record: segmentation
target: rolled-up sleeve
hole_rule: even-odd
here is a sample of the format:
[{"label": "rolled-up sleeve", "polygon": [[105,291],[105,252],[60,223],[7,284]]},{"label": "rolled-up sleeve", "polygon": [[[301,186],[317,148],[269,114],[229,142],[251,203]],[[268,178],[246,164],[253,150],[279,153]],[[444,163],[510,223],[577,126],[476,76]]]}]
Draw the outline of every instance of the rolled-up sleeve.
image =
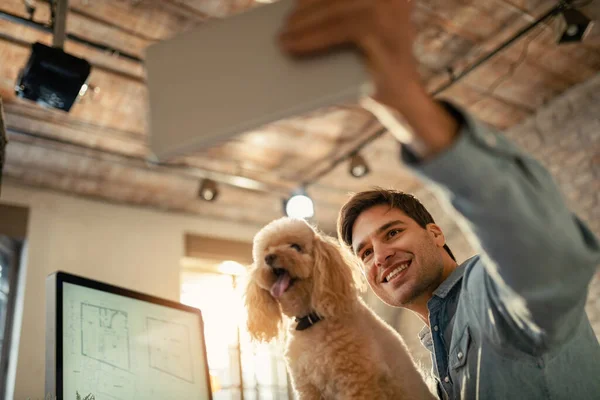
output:
[{"label": "rolled-up sleeve", "polygon": [[535,160],[522,152],[501,135],[451,104],[443,103],[461,122],[461,129],[451,148],[431,159],[422,162],[405,147],[401,152],[404,163],[415,172],[438,189],[443,200],[460,214],[459,221],[467,227],[468,234],[482,253],[483,263],[492,285],[482,285],[481,289],[501,314],[534,336],[539,345],[549,346],[565,340],[577,325],[577,320],[583,316],[588,286],[600,261],[600,247],[598,241],[584,223],[569,211],[561,194],[549,173]]}]

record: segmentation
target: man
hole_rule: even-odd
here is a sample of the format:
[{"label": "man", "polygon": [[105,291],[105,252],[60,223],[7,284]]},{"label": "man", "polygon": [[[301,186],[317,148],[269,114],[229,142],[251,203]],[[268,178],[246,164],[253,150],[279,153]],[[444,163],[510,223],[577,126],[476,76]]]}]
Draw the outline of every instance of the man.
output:
[{"label": "man", "polygon": [[291,54],[305,55],[352,43],[362,52],[372,75],[374,94],[365,104],[386,125],[401,144],[401,156],[406,165],[439,189],[477,239],[482,254],[458,265],[446,244],[443,233],[420,203],[412,197],[402,193],[381,190],[357,194],[341,211],[338,223],[340,237],[360,260],[370,286],[385,303],[414,311],[427,325],[422,335],[423,343],[431,351],[440,399],[591,399],[600,397],[600,347],[584,310],[588,286],[600,261],[600,245],[584,224],[568,211],[550,176],[537,162],[520,152],[503,138],[449,103],[437,102],[429,96],[420,81],[412,51],[413,29],[410,18],[412,2],[403,0],[299,0],[281,35],[282,47]]}]

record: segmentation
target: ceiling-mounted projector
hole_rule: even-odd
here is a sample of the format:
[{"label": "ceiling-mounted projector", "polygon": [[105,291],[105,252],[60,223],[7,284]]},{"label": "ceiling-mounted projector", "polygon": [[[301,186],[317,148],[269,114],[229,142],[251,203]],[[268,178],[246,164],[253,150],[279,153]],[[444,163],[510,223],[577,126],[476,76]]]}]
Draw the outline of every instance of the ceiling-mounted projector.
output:
[{"label": "ceiling-mounted projector", "polygon": [[87,87],[86,82],[90,74],[91,66],[89,62],[85,60],[66,53],[60,48],[47,46],[39,42],[33,44],[30,57],[26,65],[20,72],[15,89],[17,96],[34,101],[43,106],[62,110],[68,113],[80,94],[84,92]]}]

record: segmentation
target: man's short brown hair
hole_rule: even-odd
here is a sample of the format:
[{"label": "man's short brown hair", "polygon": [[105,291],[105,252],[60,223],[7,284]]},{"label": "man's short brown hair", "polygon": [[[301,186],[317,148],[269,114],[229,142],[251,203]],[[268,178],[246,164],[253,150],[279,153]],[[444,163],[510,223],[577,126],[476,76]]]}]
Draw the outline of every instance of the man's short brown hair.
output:
[{"label": "man's short brown hair", "polygon": [[[380,188],[375,189],[354,194],[341,209],[338,218],[337,225],[338,237],[348,248],[352,248],[352,231],[357,218],[365,211],[375,206],[382,205],[388,205],[390,209],[395,208],[401,211],[416,222],[424,229],[431,223],[435,223],[434,219],[428,211],[417,198],[410,194],[404,192],[393,190],[387,190]],[[444,248],[455,262],[456,260],[448,245],[444,245]]]}]

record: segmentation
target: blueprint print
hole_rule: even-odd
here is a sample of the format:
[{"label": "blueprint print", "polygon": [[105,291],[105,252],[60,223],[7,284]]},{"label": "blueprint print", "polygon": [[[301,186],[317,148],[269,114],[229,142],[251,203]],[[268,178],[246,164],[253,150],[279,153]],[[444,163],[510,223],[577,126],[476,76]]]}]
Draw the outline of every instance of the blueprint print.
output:
[{"label": "blueprint print", "polygon": [[118,369],[116,374],[108,371],[102,371],[99,373],[97,386],[96,386],[98,393],[118,400],[127,400],[134,399],[136,395],[135,386],[135,377],[122,373],[118,373]]},{"label": "blueprint print", "polygon": [[149,361],[150,367],[154,369],[194,384],[194,378],[192,364],[192,352],[190,342],[190,336],[188,327],[180,324],[147,317],[146,320],[149,337]]},{"label": "blueprint print", "polygon": [[78,363],[77,368],[72,371],[77,377],[76,382],[77,391],[88,393],[93,393],[96,399],[125,400],[131,400],[136,398],[136,376],[133,374],[94,359],[87,357],[82,357]]},{"label": "blueprint print", "polygon": [[124,311],[83,303],[81,303],[81,351],[82,355],[123,370],[129,370],[130,366],[130,357],[128,323],[128,314]]},{"label": "blueprint print", "polygon": [[80,328],[81,324],[80,321],[79,304],[76,304],[73,300],[69,301],[64,315],[68,316],[65,320],[66,323],[63,327],[63,351],[68,351],[71,356],[79,355],[79,345],[78,341],[80,334]]}]

